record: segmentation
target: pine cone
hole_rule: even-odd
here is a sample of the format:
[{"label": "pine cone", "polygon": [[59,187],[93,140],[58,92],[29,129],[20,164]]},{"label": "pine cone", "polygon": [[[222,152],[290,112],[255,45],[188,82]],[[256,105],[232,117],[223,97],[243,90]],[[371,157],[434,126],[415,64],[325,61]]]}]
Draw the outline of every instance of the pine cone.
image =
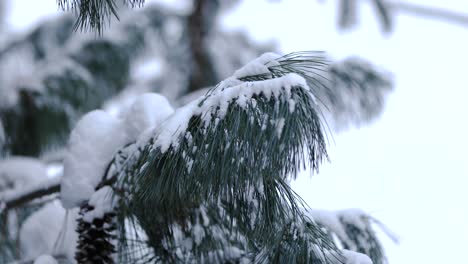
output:
[{"label": "pine cone", "polygon": [[113,242],[116,238],[116,223],[115,218],[116,214],[113,212],[108,212],[104,214],[102,218],[94,218],[91,223],[85,219],[85,215],[92,212],[95,208],[87,203],[80,207],[80,217],[78,221],[77,231],[79,235],[77,249],[75,256],[77,263],[90,264],[98,264],[102,263],[109,264],[114,263],[114,257],[113,255],[116,251],[115,246]]}]

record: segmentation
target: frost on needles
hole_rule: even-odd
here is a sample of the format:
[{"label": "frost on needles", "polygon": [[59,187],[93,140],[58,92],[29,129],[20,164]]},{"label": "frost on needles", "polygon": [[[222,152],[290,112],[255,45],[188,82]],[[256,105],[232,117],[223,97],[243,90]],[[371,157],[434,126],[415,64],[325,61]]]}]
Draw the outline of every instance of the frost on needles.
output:
[{"label": "frost on needles", "polygon": [[[138,100],[122,118],[113,119],[100,112],[92,112],[83,118],[72,133],[62,186],[76,187],[62,192],[62,200],[68,208],[80,206],[80,216],[78,220],[78,244],[75,255],[78,261],[88,261],[96,257],[95,248],[103,247],[114,257],[100,256],[107,260],[124,263],[373,263],[367,256],[338,246],[323,223],[315,222],[302,199],[291,188],[288,182],[307,166],[316,173],[321,162],[327,159],[326,136],[317,96],[314,91],[331,88],[328,62],[321,52],[301,52],[282,56],[271,53],[264,54],[241,69],[199,98],[173,112],[168,103],[156,94]],[[82,125],[94,117],[106,121],[105,130],[93,135],[93,126]],[[92,146],[97,149],[102,145],[103,150],[92,155],[84,155],[85,149]],[[98,173],[84,173],[94,167]]]}]

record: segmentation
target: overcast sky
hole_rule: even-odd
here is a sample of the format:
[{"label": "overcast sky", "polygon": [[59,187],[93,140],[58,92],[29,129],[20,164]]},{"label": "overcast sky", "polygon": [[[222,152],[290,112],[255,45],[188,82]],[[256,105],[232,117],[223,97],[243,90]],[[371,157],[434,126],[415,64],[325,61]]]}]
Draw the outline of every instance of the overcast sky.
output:
[{"label": "overcast sky", "polygon": [[[381,34],[372,9],[364,5],[361,12],[359,29],[343,34],[335,29],[335,1],[293,0],[274,1],[258,0],[248,0],[224,17],[223,23],[227,28],[248,30],[252,37],[260,41],[277,40],[283,52],[306,50],[326,50],[335,58],[358,55],[386,68],[394,74],[396,82],[396,91],[390,96],[385,112],[380,120],[369,126],[334,135],[335,142],[330,147],[331,163],[323,166],[320,174],[313,177],[303,176],[294,184],[297,191],[313,207],[329,209],[351,208],[362,208],[381,220],[401,237],[401,244],[397,246],[391,244],[390,240],[383,238],[392,264],[437,263],[461,263],[466,261],[465,249],[468,244],[468,168],[467,161],[468,139],[467,107],[468,93],[468,29],[438,21],[431,21],[411,16],[399,15],[396,20],[396,32],[386,37]],[[14,0],[10,10],[9,23],[18,30],[25,29],[37,20],[57,11],[55,0]],[[414,2],[468,13],[468,1],[420,1]]]}]

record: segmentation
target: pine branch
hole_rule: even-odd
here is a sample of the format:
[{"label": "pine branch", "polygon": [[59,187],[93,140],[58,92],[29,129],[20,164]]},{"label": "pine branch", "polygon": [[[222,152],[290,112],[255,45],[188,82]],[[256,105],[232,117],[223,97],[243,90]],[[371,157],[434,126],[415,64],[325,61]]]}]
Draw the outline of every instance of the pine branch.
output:
[{"label": "pine branch", "polygon": [[408,2],[396,1],[385,1],[390,8],[400,12],[427,18],[450,22],[451,23],[457,24],[463,27],[468,27],[468,14],[449,10],[445,9],[427,6],[420,5]]},{"label": "pine branch", "polygon": [[348,29],[354,27],[357,23],[357,9],[356,0],[340,0],[338,4],[338,15],[337,19],[338,19],[337,23],[339,28],[342,29]]},{"label": "pine branch", "polygon": [[[360,210],[352,209],[336,211],[337,212],[311,209],[306,211],[306,214],[317,223],[324,228],[332,241],[339,241],[339,244],[345,249],[361,253],[366,255],[376,264],[388,264],[383,247],[378,239],[372,226],[372,224],[376,224],[387,232],[386,228],[377,220]],[[387,233],[392,240],[396,241],[395,236],[389,233]]]},{"label": "pine branch", "polygon": [[[7,147],[13,155],[25,155],[38,156],[44,148],[54,144],[61,145],[65,141],[74,122],[80,114],[100,106],[103,101],[122,89],[125,85],[128,77],[129,67],[129,54],[123,52],[119,46],[109,41],[102,40],[86,43],[78,50],[62,59],[63,60],[52,67],[46,69],[37,83],[32,83],[20,89],[20,103],[18,108],[1,109],[0,115],[8,138]],[[41,87],[40,92],[35,91],[37,86]]]},{"label": "pine branch", "polygon": [[[153,183],[157,195],[166,195],[163,190],[185,188],[179,185],[183,182],[185,186],[208,188],[193,192],[200,195],[217,197],[217,193],[228,191],[234,187],[230,181],[232,171],[240,171],[240,167],[256,167],[265,171],[263,173],[279,171],[281,175],[296,174],[299,168],[306,160],[302,153],[302,144],[307,147],[310,154],[308,160],[313,169],[317,169],[318,164],[325,155],[323,137],[318,116],[314,111],[314,104],[312,96],[307,90],[305,83],[301,83],[301,78],[277,71],[277,78],[257,76],[266,79],[263,84],[261,80],[256,87],[256,82],[241,81],[235,86],[221,85],[209,93],[206,97],[179,110],[180,116],[175,115],[169,122],[181,122],[176,118],[183,118],[183,123],[171,125],[161,131],[148,146],[142,157],[150,163],[136,178],[147,179],[154,179],[152,168],[163,166],[158,172],[161,183]],[[249,173],[243,172],[238,180],[242,184],[256,183],[259,172]],[[238,152],[254,156],[244,157],[243,161],[231,161],[230,157],[235,158]],[[172,202],[178,200],[182,197],[160,197],[162,202],[167,199]],[[203,175],[218,175],[219,181],[213,182],[211,178]],[[180,170],[180,163],[191,164],[184,170]],[[183,200],[197,200],[197,197],[183,197]],[[179,183],[171,181],[168,177],[180,179]],[[271,157],[271,153],[280,153],[284,155]],[[273,162],[265,162],[268,154]],[[241,79],[253,78],[256,76],[242,76]],[[304,141],[296,142],[294,138],[303,138]],[[275,99],[271,98],[267,93],[274,93]],[[183,195],[189,195],[192,191],[187,190]],[[280,151],[280,142],[285,142]],[[274,88],[269,91],[269,85]],[[210,145],[206,145],[210,139]]]},{"label": "pine branch", "polygon": [[332,64],[329,70],[330,82],[329,88],[322,86],[315,90],[320,104],[324,110],[322,112],[329,115],[334,124],[337,129],[345,127],[351,124],[359,126],[370,123],[380,116],[384,109],[386,98],[389,93],[393,90],[393,81],[389,73],[370,63],[362,59],[354,57],[351,57],[344,60]]},{"label": "pine branch", "polygon": [[387,32],[391,32],[393,29],[393,18],[391,12],[392,10],[386,2],[385,0],[372,0],[372,6],[373,4],[375,10],[379,17],[380,18],[382,31]]},{"label": "pine branch", "polygon": [[19,190],[11,191],[7,191],[0,193],[0,208],[0,212],[23,206],[23,205],[32,201],[43,197],[49,195],[60,192],[60,177],[56,177],[36,185],[24,189],[20,191]]},{"label": "pine branch", "polygon": [[47,58],[52,53],[56,53],[63,48],[66,44],[73,36],[73,32],[72,30],[74,21],[73,17],[69,15],[65,15],[58,18],[43,22],[24,36],[11,40],[1,47],[0,52],[0,60],[2,60],[6,57],[13,54],[17,57],[20,55],[14,54],[20,52],[25,49],[32,49],[33,58],[38,61]]},{"label": "pine branch", "polygon": [[[336,130],[351,124],[358,126],[369,123],[378,117],[383,111],[386,97],[393,88],[393,82],[388,73],[365,60],[359,58],[353,57],[334,63],[330,63],[319,56],[312,56],[299,52],[284,56],[287,63],[280,63],[280,65],[270,67],[273,73],[278,74],[292,73],[296,72],[304,76],[314,95],[320,108],[318,112],[324,115],[328,124],[331,120]],[[254,76],[244,79],[249,81],[254,80],[261,80],[264,76]],[[312,66],[305,58],[316,61]],[[312,76],[307,73],[312,70],[316,72]]]},{"label": "pine branch", "polygon": [[[58,0],[59,7],[66,11],[71,10],[75,11],[78,15],[77,20],[75,24],[75,29],[86,30],[96,30],[99,35],[101,35],[106,23],[110,23],[112,17],[119,19],[117,12],[118,6],[115,2],[115,0]],[[142,6],[144,4],[144,0],[124,0],[124,4],[125,3],[132,7],[138,6]]]},{"label": "pine branch", "polygon": [[[468,27],[468,14],[435,7],[428,6],[407,2],[392,0],[367,0],[374,8],[378,17],[383,32],[388,33],[392,32],[394,29],[394,17],[397,12],[404,13],[425,18],[443,21],[459,25],[463,27]],[[357,9],[357,4],[356,0],[340,0],[338,8],[338,27],[341,29],[349,29],[357,25],[356,15]]]},{"label": "pine branch", "polygon": [[[125,34],[131,34],[132,38],[124,39],[118,39],[112,38],[79,40],[79,36],[69,40],[78,42],[71,51],[67,50],[58,53],[59,55],[45,62],[38,71],[39,79],[22,86],[8,89],[19,90],[19,105],[1,108],[0,113],[8,140],[5,147],[9,154],[29,155],[36,156],[52,145],[62,145],[65,141],[72,126],[82,113],[99,107],[107,99],[125,87],[129,75],[130,59],[137,55],[141,48],[142,35],[149,31],[158,29],[161,25],[156,20],[154,24],[143,23],[137,24],[130,20],[115,30]],[[56,34],[55,30],[49,33],[47,23],[45,28],[39,27],[41,33],[36,41],[32,42],[33,36],[19,42],[23,45],[42,45],[43,34]],[[141,13],[141,20],[145,20],[161,13],[156,9],[148,9]],[[46,41],[44,45],[51,44]],[[60,19],[54,23],[60,23]],[[38,85],[41,89],[35,89]]]},{"label": "pine branch", "polygon": [[[85,112],[100,106],[104,100],[122,89],[126,82],[118,82],[129,75],[123,68],[112,68],[121,65],[113,60],[122,56],[127,56],[130,64],[134,63],[144,50],[154,46],[156,41],[162,61],[167,62],[167,72],[172,72],[169,79],[166,74],[160,78],[158,88],[170,87],[170,93],[174,90],[186,91],[188,85],[185,66],[191,64],[191,58],[186,52],[186,46],[188,38],[174,44],[166,34],[164,21],[173,20],[184,28],[188,26],[187,17],[178,15],[157,6],[152,6],[124,17],[122,23],[116,24],[104,39],[87,39],[83,41],[82,36],[67,38],[72,20],[68,17],[50,22],[38,27],[34,34],[16,42],[0,53],[0,59],[5,59],[6,54],[20,55],[21,49],[16,50],[15,47],[58,47],[67,46],[75,42],[80,44],[73,44],[74,49],[54,50],[54,52],[41,48],[34,52],[35,57],[41,65],[38,71],[47,71],[48,67],[58,61],[65,61],[78,59],[84,57],[75,46],[85,46],[80,43],[96,46],[94,42],[109,42],[113,49],[90,48],[88,52],[90,58],[103,63],[98,70],[107,67],[115,72],[115,77],[107,80],[116,82],[108,87],[116,88],[104,97],[97,96],[87,88],[106,90],[100,81],[91,84],[81,83],[87,80],[81,73],[85,71],[94,78],[108,77],[89,67],[76,66],[69,67],[65,76],[55,76],[50,84],[55,86],[50,92],[48,87],[39,93],[31,91],[33,87],[49,85],[49,83],[42,85],[41,80],[29,83],[25,86],[8,88],[14,90],[25,90],[20,96],[24,105],[0,108],[0,116],[6,129],[6,133],[9,143],[5,146],[7,154],[37,155],[52,146],[59,146],[64,143],[75,121]],[[218,68],[227,70],[236,69],[245,63],[244,59],[240,59],[236,52],[224,46],[228,50],[216,49],[220,54],[210,54],[211,63]],[[254,55],[264,48],[252,48],[253,44],[248,42],[243,35],[231,35],[220,32],[206,40],[212,45],[222,42],[231,42],[235,49],[250,50]],[[76,93],[69,84],[85,87],[83,92]],[[106,60],[107,53],[115,48],[117,55]],[[92,94],[92,100],[88,101],[82,99],[85,94]],[[76,69],[81,69],[77,77],[69,76],[76,73]],[[64,22],[63,31],[56,28]],[[176,82],[177,76],[181,76],[181,83]],[[209,51],[213,53],[215,49],[210,47]],[[54,65],[54,73],[59,65]]]},{"label": "pine branch", "polygon": [[[305,52],[281,56],[266,54],[237,71],[232,78],[227,79],[203,97],[179,109],[149,141],[139,143],[142,147],[119,176],[115,189],[120,201],[118,216],[120,226],[127,226],[130,218],[130,229],[143,230],[148,240],[139,242],[154,251],[142,249],[156,256],[173,254],[169,248],[160,248],[171,240],[171,223],[176,223],[184,229],[193,209],[202,206],[209,208],[222,208],[215,223],[230,223],[229,230],[237,229],[248,241],[247,255],[251,257],[286,260],[291,259],[299,260],[312,259],[325,264],[327,256],[338,254],[332,242],[323,241],[327,237],[311,224],[303,232],[305,222],[301,211],[302,201],[287,183],[287,178],[295,176],[306,163],[316,171],[321,160],[326,158],[324,138],[311,86],[325,85],[320,73],[327,70],[327,62],[320,53]],[[276,235],[281,231],[291,230],[293,224],[298,228],[296,233],[304,240],[294,240]],[[121,228],[123,252],[132,251],[132,245],[126,242],[126,228]],[[266,255],[261,257],[264,252],[276,252],[278,255]],[[279,247],[286,247],[288,250],[275,250]]]}]

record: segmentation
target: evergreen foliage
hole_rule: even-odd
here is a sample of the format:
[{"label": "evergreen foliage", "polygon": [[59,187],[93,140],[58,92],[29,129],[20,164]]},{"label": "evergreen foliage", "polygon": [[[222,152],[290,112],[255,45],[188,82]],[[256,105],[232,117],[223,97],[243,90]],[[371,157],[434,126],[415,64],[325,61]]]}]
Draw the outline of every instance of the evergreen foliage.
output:
[{"label": "evergreen foliage", "polygon": [[[17,102],[13,104],[4,101],[0,107],[0,117],[3,122],[6,141],[4,147],[5,154],[14,155],[39,155],[52,148],[63,146],[70,131],[77,119],[84,113],[102,106],[104,102],[135,83],[140,86],[150,86],[147,89],[161,92],[173,100],[187,91],[190,69],[186,68],[191,59],[186,53],[188,41],[187,36],[183,34],[183,39],[175,39],[167,33],[168,21],[182,27],[186,27],[186,17],[156,5],[139,11],[124,14],[122,23],[116,24],[106,36],[95,38],[80,34],[72,35],[73,18],[69,16],[60,17],[56,20],[47,21],[24,37],[13,41],[0,50],[0,61],[11,67],[17,67],[17,58],[28,59],[25,55],[31,53],[31,61],[26,62],[32,67],[31,73],[40,77],[19,76],[30,81],[22,82],[6,82],[0,91],[0,101],[9,97],[10,90],[16,92]],[[214,45],[209,62],[218,67],[212,80],[219,80],[245,63],[252,57],[241,58],[233,51],[241,50],[254,56],[264,51],[267,47],[255,46],[243,35],[217,32],[207,37],[207,45]],[[171,79],[164,75],[147,83],[138,83],[131,71],[146,57],[154,57],[164,62],[164,70],[171,73]],[[220,51],[221,43],[227,42],[236,48],[223,47]],[[4,68],[2,75],[11,69]]]},{"label": "evergreen foliage", "polygon": [[332,87],[331,89],[322,89],[318,91],[321,104],[323,108],[329,111],[324,111],[330,114],[335,122],[335,127],[340,127],[352,124],[357,126],[371,122],[382,113],[385,105],[385,99],[388,93],[392,91],[393,87],[393,82],[388,73],[364,60],[356,57],[351,57],[337,63],[333,64],[330,68]]},{"label": "evergreen foliage", "polygon": [[[370,257],[373,263],[384,264],[388,263],[385,253],[380,241],[378,239],[373,226],[379,226],[383,231],[388,232],[383,225],[377,220],[358,209],[349,209],[333,212],[329,212],[321,210],[307,209],[309,210],[305,210],[305,214],[315,221],[322,229],[326,233],[328,238],[343,247],[344,249],[362,253]],[[398,240],[393,234],[387,233],[390,238],[396,242]]]},{"label": "evergreen foliage", "polygon": [[[115,0],[58,0],[58,5],[64,10],[71,10],[75,11],[78,15],[74,28],[84,30],[91,29],[96,30],[100,35],[106,22],[109,23],[112,16],[118,18],[117,11],[118,6],[115,2]],[[123,0],[124,3],[129,5],[133,7],[138,6],[142,6],[145,0]]]},{"label": "evergreen foliage", "polygon": [[[113,176],[104,180],[107,184],[117,182],[113,185],[118,205],[117,215],[119,230],[119,259],[124,262],[143,263],[149,261],[164,262],[197,263],[207,261],[221,263],[229,263],[247,260],[262,263],[345,263],[345,259],[327,233],[302,211],[307,206],[287,184],[306,164],[316,171],[322,159],[326,158],[325,138],[312,87],[331,87],[325,76],[330,68],[321,53],[295,53],[269,60],[275,56],[267,54],[256,60],[265,66],[268,71],[244,75],[253,63],[236,72],[234,76],[222,82],[203,97],[177,110],[151,138],[144,142],[138,142],[121,150],[113,161]],[[382,257],[357,246],[356,251],[375,254],[370,256],[377,259]]]},{"label": "evergreen foliage", "polygon": [[[338,3],[338,8],[337,25],[340,29],[347,30],[357,26],[358,22],[358,5],[361,4],[360,1],[352,0],[340,0]],[[369,1],[374,9],[378,19],[379,19],[380,25],[382,32],[389,33],[393,31],[394,27],[392,7],[391,4],[386,1],[378,0]]]},{"label": "evergreen foliage", "polygon": [[[300,52],[278,57],[270,54],[256,60],[260,72],[251,71],[250,64],[219,84],[212,86],[266,48],[251,43],[244,35],[220,33],[210,22],[216,17],[219,1],[210,2],[210,7],[188,15],[177,14],[156,6],[122,16],[122,22],[100,38],[72,34],[73,22],[75,28],[94,29],[102,35],[105,24],[111,16],[117,16],[117,5],[112,1],[61,1],[60,7],[78,12],[78,23],[70,15],[40,26],[25,37],[7,44],[0,52],[0,60],[32,46],[31,59],[39,78],[12,88],[19,97],[14,104],[0,107],[0,155],[25,155],[38,156],[54,146],[63,146],[71,129],[82,114],[102,106],[106,100],[141,83],[132,76],[132,71],[150,52],[165,61],[165,74],[144,84],[164,94],[173,89],[177,93],[167,95],[171,99],[199,88],[209,87],[205,95],[181,108],[158,129],[146,138],[123,147],[113,159],[96,191],[111,185],[115,194],[116,207],[90,222],[84,219],[97,208],[88,202],[82,205],[77,223],[78,242],[75,258],[79,263],[97,262],[106,263],[201,263],[205,262],[238,263],[249,261],[260,263],[346,263],[346,257],[340,247],[367,254],[377,263],[383,263],[383,251],[369,224],[364,230],[353,222],[346,223],[346,229],[353,244],[335,244],[330,231],[303,210],[308,206],[290,187],[289,181],[295,178],[300,170],[308,166],[316,173],[322,160],[326,160],[327,122],[362,124],[370,121],[382,112],[385,96],[392,84],[387,75],[366,62],[355,58],[333,64],[320,52]],[[2,261],[6,262],[20,257],[15,251],[16,238],[0,239]],[[166,27],[173,22],[182,27],[180,36],[172,36]],[[197,31],[190,27],[200,13],[208,17],[197,22],[205,26]],[[2,235],[11,233],[8,221],[1,217],[0,227],[7,228]],[[124,1],[131,6],[141,5],[144,1]],[[198,71],[200,65],[210,65],[210,69]],[[193,35],[206,33],[201,41]],[[249,56],[239,56],[242,50]],[[50,67],[57,60],[60,64]]]},{"label": "evergreen foliage", "polygon": [[[5,131],[8,136],[7,147],[13,155],[39,155],[45,147],[56,144],[62,145],[65,141],[72,126],[80,114],[100,106],[103,100],[123,89],[128,77],[129,65],[129,59],[128,54],[121,52],[117,45],[109,41],[102,40],[92,42],[84,45],[75,52],[65,57],[58,69],[50,68],[46,70],[39,82],[21,87],[19,94],[19,107],[4,109],[0,114],[2,118]],[[100,56],[95,56],[98,49]]]}]

